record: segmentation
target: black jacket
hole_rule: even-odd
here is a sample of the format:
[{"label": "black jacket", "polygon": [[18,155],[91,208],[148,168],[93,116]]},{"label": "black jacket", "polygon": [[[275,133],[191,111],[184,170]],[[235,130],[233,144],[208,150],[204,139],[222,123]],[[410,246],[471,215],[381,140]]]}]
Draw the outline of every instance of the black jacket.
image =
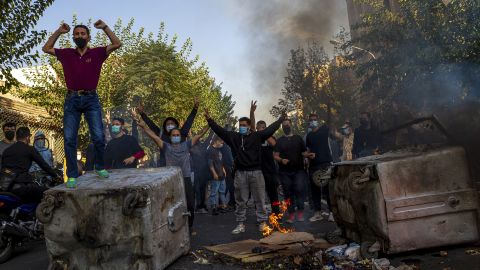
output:
[{"label": "black jacket", "polygon": [[228,131],[216,124],[212,119],[208,119],[208,123],[211,128],[231,149],[235,158],[235,163],[236,169],[246,171],[261,170],[261,146],[263,142],[273,135],[280,126],[284,119],[282,116],[277,121],[273,123],[264,130],[253,132],[247,135],[241,135],[240,133],[232,131]]},{"label": "black jacket", "polygon": [[34,161],[46,172],[53,177],[57,176],[56,172],[46,163],[42,157],[36,150],[33,146],[30,146],[22,142],[16,142],[11,146],[4,151],[2,158],[2,170],[7,169],[18,175],[16,182],[30,182],[32,179],[28,177],[21,177],[21,175],[27,175],[33,161]]}]

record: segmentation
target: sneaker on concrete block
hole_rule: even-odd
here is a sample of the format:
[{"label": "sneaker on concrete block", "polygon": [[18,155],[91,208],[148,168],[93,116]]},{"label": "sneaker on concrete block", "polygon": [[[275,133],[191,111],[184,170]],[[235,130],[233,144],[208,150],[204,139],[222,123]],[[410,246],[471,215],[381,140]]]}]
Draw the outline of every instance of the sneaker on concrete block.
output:
[{"label": "sneaker on concrete block", "polygon": [[109,174],[107,170],[103,169],[104,170],[100,170],[96,171],[97,175],[102,178],[109,178]]},{"label": "sneaker on concrete block", "polygon": [[66,183],[66,187],[68,188],[72,188],[72,189],[77,187],[77,183],[76,178],[68,178]]},{"label": "sneaker on concrete block", "polygon": [[323,218],[320,212],[317,211],[312,217],[310,217],[309,221],[312,222],[320,221],[324,219]]},{"label": "sneaker on concrete block", "polygon": [[238,224],[236,228],[230,233],[234,234],[238,234],[246,232],[245,231],[245,225],[241,223],[239,224]]}]

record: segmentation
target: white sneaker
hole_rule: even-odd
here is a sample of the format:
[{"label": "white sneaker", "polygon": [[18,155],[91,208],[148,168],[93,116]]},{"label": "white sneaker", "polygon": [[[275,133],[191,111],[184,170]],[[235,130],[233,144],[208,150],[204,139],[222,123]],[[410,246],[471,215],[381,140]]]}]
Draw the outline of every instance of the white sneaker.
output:
[{"label": "white sneaker", "polygon": [[328,218],[328,221],[331,222],[335,222],[335,220],[333,216],[333,212],[332,214],[331,212]]},{"label": "white sneaker", "polygon": [[315,212],[314,216],[312,216],[309,220],[310,222],[314,222],[323,220],[323,218],[320,212]]},{"label": "white sneaker", "polygon": [[245,231],[245,225],[241,223],[239,224],[238,224],[236,228],[230,233],[234,234],[238,234],[246,232]]}]

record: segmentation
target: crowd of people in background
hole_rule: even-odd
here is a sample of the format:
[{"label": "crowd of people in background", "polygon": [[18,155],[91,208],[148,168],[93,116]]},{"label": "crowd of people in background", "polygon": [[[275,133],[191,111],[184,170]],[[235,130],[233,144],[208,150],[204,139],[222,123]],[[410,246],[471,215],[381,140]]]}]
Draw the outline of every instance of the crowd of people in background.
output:
[{"label": "crowd of people in background", "polygon": [[[84,24],[73,27],[73,38],[76,48],[54,49],[58,36],[70,32],[70,26],[64,23],[54,32],[43,48],[43,52],[56,56],[63,67],[67,89],[64,110],[64,144],[66,164],[67,187],[76,189],[78,177],[85,171],[95,171],[100,178],[108,178],[110,169],[120,170],[139,167],[139,161],[147,157],[138,140],[140,127],[158,146],[158,159],[150,158],[156,167],[175,166],[181,169],[189,213],[189,225],[192,226],[195,213],[217,215],[224,212],[235,211],[237,225],[231,233],[235,234],[244,233],[248,205],[254,206],[259,230],[264,231],[270,212],[279,213],[281,201],[289,203],[287,222],[292,223],[305,221],[304,210],[307,201],[315,211],[308,221],[315,222],[322,220],[322,210],[328,215],[329,196],[327,187],[318,187],[312,179],[317,172],[328,169],[333,162],[346,161],[379,153],[380,135],[367,112],[360,114],[360,126],[354,130],[351,122],[347,121],[338,129],[329,121],[323,122],[315,112],[309,115],[306,135],[297,133],[291,120],[285,114],[269,125],[263,120],[255,121],[256,102],[251,101],[250,117],[241,117],[238,122],[238,131],[228,125],[221,127],[205,110],[205,120],[209,125],[193,136],[191,131],[201,101],[196,97],[190,115],[181,123],[176,117],[167,117],[160,127],[153,122],[141,104],[132,111],[132,127],[130,134],[125,125],[125,119],[107,114],[106,121],[102,120],[102,110],[96,90],[102,65],[111,53],[121,46],[120,40],[102,20],[97,20],[95,27],[104,31],[112,43],[106,47],[89,48],[90,30]],[[54,169],[53,156],[45,134],[41,131],[35,133],[32,147],[30,130],[26,127],[17,127],[12,123],[5,123],[2,128],[4,138],[0,143],[0,182],[2,190],[11,192],[28,201],[39,202],[46,187],[38,184],[32,175],[43,170],[51,179],[62,178]],[[77,154],[78,130],[82,113],[89,126],[91,143],[86,150],[86,164],[79,165]],[[202,139],[210,127],[212,131],[207,138]],[[274,134],[282,134],[277,139]],[[322,207],[325,200],[327,207]],[[281,126],[282,132],[277,133]]]},{"label": "crowd of people in background", "polygon": [[[135,168],[139,167],[139,161],[145,157],[146,153],[140,145],[138,127],[158,145],[159,159],[149,165],[158,167],[171,166],[180,166],[183,176],[188,208],[191,213],[190,227],[193,223],[194,213],[217,215],[227,212],[235,211],[238,226],[231,232],[237,234],[245,231],[246,211],[249,205],[254,207],[259,230],[263,230],[268,218],[269,213],[278,213],[281,201],[289,202],[286,223],[304,222],[304,208],[307,203],[313,211],[313,215],[307,219],[311,222],[321,221],[327,216],[329,221],[333,221],[332,215],[328,212],[329,200],[328,188],[316,185],[313,180],[315,171],[328,169],[335,160],[335,152],[339,161],[346,161],[379,153],[381,144],[379,131],[373,124],[369,113],[362,113],[359,118],[360,126],[354,129],[350,121],[346,121],[338,129],[322,121],[317,114],[310,114],[307,123],[307,134],[295,134],[291,119],[283,116],[269,126],[262,120],[255,122],[256,101],[251,103],[250,118],[244,117],[240,118],[237,131],[228,125],[224,127],[219,125],[205,112],[206,121],[212,130],[204,139],[208,126],[192,137],[191,128],[196,117],[200,101],[196,97],[192,111],[182,126],[179,120],[173,117],[167,117],[160,128],[150,119],[141,105],[137,106],[132,115],[131,131],[127,130],[124,119],[116,116],[112,118],[108,115],[105,120],[105,135],[106,145],[103,152],[105,168],[109,170]],[[2,189],[12,192],[30,201],[40,201],[43,191],[47,188],[33,185],[35,174],[41,172],[52,179],[61,177],[54,169],[53,153],[44,132],[37,130],[30,147],[31,135],[29,129],[24,127],[19,128],[13,123],[5,123],[2,128],[4,138],[0,143],[0,160],[2,167],[2,174],[13,173],[18,180],[2,182]],[[86,161],[83,167],[86,171],[92,170],[95,151],[92,143],[86,150]],[[332,145],[338,145],[337,151],[332,151]],[[282,134],[278,139],[274,134]]]}]

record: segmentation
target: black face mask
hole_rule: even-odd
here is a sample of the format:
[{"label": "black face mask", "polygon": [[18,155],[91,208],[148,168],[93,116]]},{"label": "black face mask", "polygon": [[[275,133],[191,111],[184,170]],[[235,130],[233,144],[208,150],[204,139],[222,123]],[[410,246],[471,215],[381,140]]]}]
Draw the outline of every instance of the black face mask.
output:
[{"label": "black face mask", "polygon": [[73,38],[74,42],[78,48],[83,49],[87,44],[87,40],[82,38],[74,38],[74,40]]},{"label": "black face mask", "polygon": [[291,133],[291,127],[289,126],[285,126],[282,128],[285,134],[288,135]]},{"label": "black face mask", "polygon": [[369,125],[369,121],[365,119],[360,119],[360,122],[361,126],[365,127]]},{"label": "black face mask", "polygon": [[5,133],[5,137],[6,139],[11,141],[12,140],[13,140],[15,136],[15,132],[13,131],[6,131]]}]

